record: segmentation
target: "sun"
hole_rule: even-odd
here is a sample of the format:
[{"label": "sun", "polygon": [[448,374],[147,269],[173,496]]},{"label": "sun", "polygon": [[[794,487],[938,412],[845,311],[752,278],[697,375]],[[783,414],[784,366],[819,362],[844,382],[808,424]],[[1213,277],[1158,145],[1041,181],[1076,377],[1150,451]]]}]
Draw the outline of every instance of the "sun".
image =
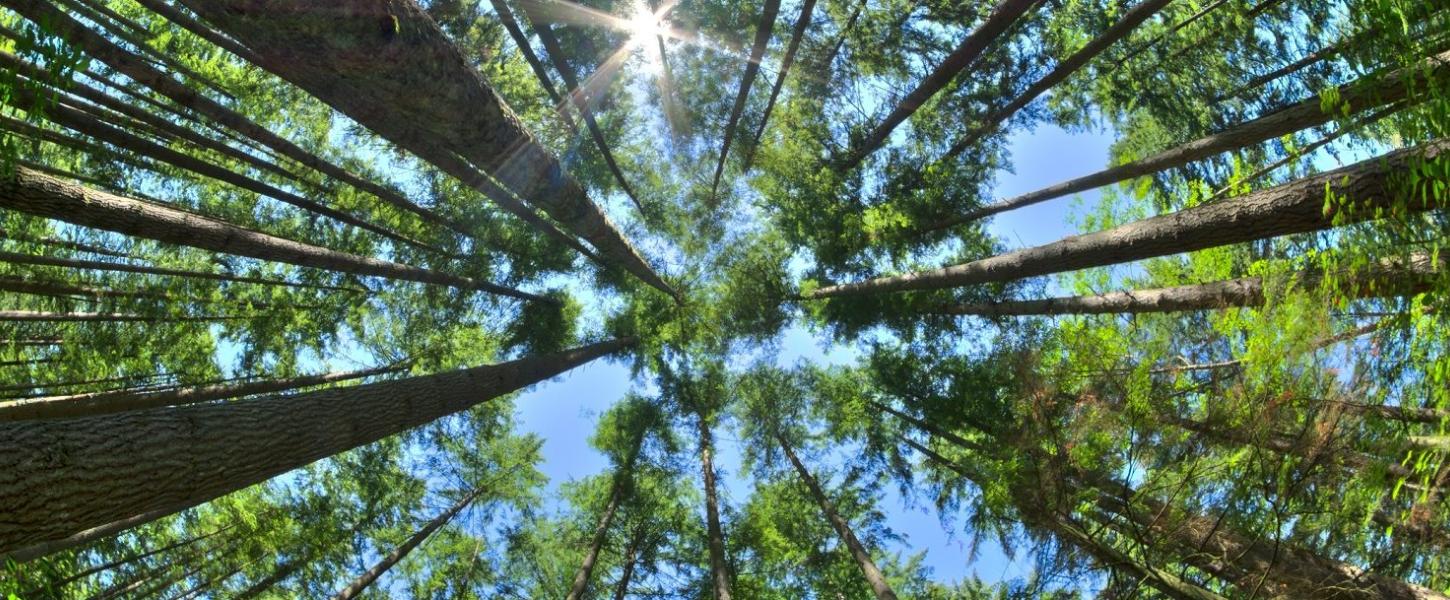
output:
[{"label": "sun", "polygon": [[643,55],[646,71],[652,74],[658,74],[662,66],[662,60],[654,38],[662,33],[664,29],[661,22],[661,15],[651,10],[645,2],[641,1],[635,4],[633,12],[627,20],[626,27],[630,37],[628,42]]}]

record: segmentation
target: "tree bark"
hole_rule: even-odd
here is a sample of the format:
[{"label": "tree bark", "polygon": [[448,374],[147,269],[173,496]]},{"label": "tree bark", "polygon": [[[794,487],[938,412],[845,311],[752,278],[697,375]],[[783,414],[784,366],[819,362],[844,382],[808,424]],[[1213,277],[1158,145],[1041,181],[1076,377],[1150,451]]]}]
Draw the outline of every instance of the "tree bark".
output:
[{"label": "tree bark", "polygon": [[[816,0],[804,0],[798,18],[793,27],[791,37],[784,52],[776,78],[758,124],[749,144],[743,161],[742,172],[749,172],[757,148],[768,124],[772,112],[794,60],[795,56],[811,20]],[[663,46],[660,52],[663,56]]]},{"label": "tree bark", "polygon": [[731,596],[730,578],[727,569],[725,555],[725,544],[718,502],[716,476],[713,464],[713,435],[702,409],[698,415],[699,450],[702,467],[702,482],[705,496],[707,523],[707,539],[711,572],[711,583],[715,600],[730,600]]},{"label": "tree bark", "polygon": [[[180,540],[153,550],[133,554],[120,559],[94,566],[71,575],[53,583],[47,584],[51,588],[59,588],[99,572],[110,570],[168,551],[184,547],[220,534],[233,527],[229,525],[209,533]],[[33,596],[39,596],[41,589],[34,589],[29,593]]]},{"label": "tree bark", "polygon": [[[1316,95],[1291,106],[1147,157],[1008,199],[986,205],[962,215],[947,218],[919,228],[920,233],[936,231],[977,220],[1002,212],[1182,166],[1227,151],[1245,147],[1330,122],[1337,116],[1337,112],[1327,112],[1322,108],[1320,96]],[[1450,51],[1425,60],[1423,67],[1383,74],[1379,79],[1357,81],[1339,87],[1339,95],[1343,104],[1359,111],[1395,103],[1407,98],[1409,91],[1450,73]]]},{"label": "tree bark", "polygon": [[417,3],[382,0],[285,0],[260,7],[252,0],[182,0],[186,6],[258,54],[259,66],[293,83],[389,140],[433,163],[421,153],[456,155],[499,177],[505,188],[514,190],[601,250],[602,254],[653,287],[679,298],[587,197],[583,188],[563,171],[562,166],[525,131],[515,116]]},{"label": "tree bark", "polygon": [[407,368],[402,366],[388,366],[364,370],[239,383],[184,387],[152,392],[117,391],[75,396],[55,396],[0,402],[0,423],[13,421],[80,418],[170,406],[181,406],[268,393],[274,393],[398,372]]},{"label": "tree bark", "polygon": [[816,480],[803,465],[783,435],[777,434],[777,440],[785,454],[835,530],[859,566],[878,600],[896,600],[897,597],[886,581],[884,575],[874,563],[865,547],[856,537],[847,522],[840,517]]},{"label": "tree bark", "polygon": [[22,563],[66,549],[85,545],[111,536],[166,516],[178,511],[168,507],[137,514],[75,532],[65,536],[13,549],[7,553],[0,550],[0,562],[10,560],[18,563]]},{"label": "tree bark", "polygon": [[16,310],[0,310],[0,322],[210,322],[262,318],[266,315],[244,316],[227,315],[213,316],[196,316],[150,315],[118,313],[70,312],[59,312]]},{"label": "tree bark", "polygon": [[722,147],[712,181],[711,192],[712,203],[715,203],[719,185],[729,154],[733,139],[735,129],[747,103],[750,90],[759,71],[759,67],[769,43],[773,28],[779,12],[779,0],[764,0],[760,21],[756,29],[749,59],[746,63],[733,105],[723,132]]},{"label": "tree bark", "polygon": [[625,475],[621,473],[616,473],[612,481],[609,499],[601,515],[593,533],[590,544],[576,573],[565,600],[580,600],[585,597],[589,585],[592,572],[607,536],[609,529],[623,496],[623,490],[622,486]]},{"label": "tree bark", "polygon": [[19,167],[12,176],[0,181],[0,206],[77,225],[107,230],[143,238],[265,260],[344,272],[362,276],[374,276],[481,291],[532,301],[557,303],[552,299],[464,277],[332,250],[234,226],[222,221],[163,206],[89,189]]},{"label": "tree bark", "polygon": [[868,400],[869,405],[894,416],[932,436],[943,439],[963,449],[980,452],[988,452],[987,448],[979,443],[968,440],[956,434],[898,410],[889,406]]},{"label": "tree bark", "polygon": [[639,559],[640,548],[643,544],[647,530],[643,521],[636,528],[626,548],[621,576],[616,585],[614,600],[625,600],[629,589],[635,567]]},{"label": "tree bark", "polygon": [[947,158],[954,158],[995,130],[1004,122],[1046,92],[1060,84],[1086,65],[1108,48],[1127,37],[1147,20],[1167,6],[1173,0],[1143,0],[1126,12],[1115,23],[1072,55],[1058,63],[1051,72],[1036,82],[1008,104],[995,110],[953,144],[946,154]]},{"label": "tree bark", "polygon": [[8,516],[0,525],[0,553],[8,553],[24,546],[55,542],[122,517],[159,510],[179,511],[343,451],[416,427],[538,382],[634,344],[633,337],[602,342],[554,354],[438,374],[238,402],[155,409],[81,419],[0,424],[0,505],[8,506]]},{"label": "tree bark", "polygon": [[0,251],[0,262],[19,264],[132,273],[211,280],[235,283],[243,283],[346,292],[368,292],[364,289],[294,282],[277,279],[229,275],[205,272],[143,266],[109,262],[24,254]]},{"label": "tree bark", "polygon": [[917,87],[903,97],[881,123],[868,133],[847,152],[837,168],[841,172],[846,172],[854,168],[886,142],[895,128],[905,121],[930,99],[970,66],[977,58],[1040,0],[1001,0],[992,10],[991,14],[970,34],[966,37],[946,59],[918,83]]},{"label": "tree bark", "polygon": [[490,0],[491,5],[500,21],[514,42],[519,51],[554,104],[558,113],[564,120],[570,129],[576,129],[577,125],[565,106],[566,101],[552,82],[544,65],[530,44],[527,36],[505,0]]},{"label": "tree bark", "polygon": [[480,487],[457,501],[449,509],[435,517],[398,547],[386,555],[333,596],[331,600],[348,600],[356,597],[372,584],[383,574],[399,562],[437,530],[444,526],[478,496],[483,491]]},{"label": "tree bark", "polygon": [[[1447,204],[1446,192],[1435,189],[1435,181],[1419,181],[1409,190],[1400,179],[1423,162],[1436,163],[1450,146],[1450,140],[1443,139],[1214,204],[1202,205],[1092,233],[1068,237],[1060,241],[940,269],[820,288],[805,297],[817,298],[945,288],[1006,281],[1101,266],[1310,231],[1395,215],[1442,209]],[[1326,207],[1326,191],[1349,201]]]}]

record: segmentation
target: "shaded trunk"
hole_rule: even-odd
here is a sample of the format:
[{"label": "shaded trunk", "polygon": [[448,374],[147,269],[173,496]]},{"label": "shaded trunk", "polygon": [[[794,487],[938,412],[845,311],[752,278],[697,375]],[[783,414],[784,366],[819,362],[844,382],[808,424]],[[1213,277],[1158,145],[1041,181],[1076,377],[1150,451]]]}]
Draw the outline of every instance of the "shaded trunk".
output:
[{"label": "shaded trunk", "polygon": [[992,112],[954,144],[945,155],[949,158],[956,157],[994,131],[1004,122],[1046,92],[1060,84],[1086,65],[1108,48],[1127,37],[1147,20],[1167,6],[1173,0],[1143,0],[1124,13],[1119,20],[1072,55],[1058,63],[1051,72],[1036,82],[1009,103]]},{"label": "shaded trunk", "polygon": [[300,571],[307,563],[300,559],[285,562],[274,569],[270,574],[254,583],[234,596],[232,600],[249,600],[258,596]]},{"label": "shaded trunk", "polygon": [[386,555],[333,596],[332,600],[346,600],[356,597],[372,584],[384,573],[395,565],[423,542],[433,533],[445,525],[479,495],[484,491],[480,488],[470,493],[456,502],[448,509],[430,521],[402,544]]},{"label": "shaded trunk", "polygon": [[527,300],[557,303],[552,299],[464,277],[337,251],[270,235],[173,208],[93,190],[22,168],[16,168],[14,175],[0,182],[0,206],[77,225],[102,229],[143,238],[265,260],[350,273],[362,276],[374,276],[481,291]]},{"label": "shaded trunk", "polygon": [[0,238],[4,238],[27,243],[36,243],[71,250],[119,258],[132,259],[136,257],[126,253],[98,246],[65,240],[45,237],[37,238],[16,235],[12,232],[0,228]]},{"label": "shaded trunk", "polygon": [[772,112],[794,60],[795,56],[811,20],[816,0],[804,0],[798,18],[793,27],[791,37],[784,52],[776,78],[756,129],[752,136],[743,161],[742,172],[749,172],[756,151],[766,129]]},{"label": "shaded trunk", "polygon": [[[1205,283],[1084,296],[1061,297],[1036,300],[1006,301],[942,306],[924,311],[932,314],[971,315],[991,317],[1037,315],[1132,314],[1206,310],[1234,307],[1262,306],[1266,300],[1263,279],[1258,276]],[[1430,288],[1439,265],[1433,263],[1429,254],[1418,254],[1411,258],[1408,265],[1392,261],[1380,264],[1372,272],[1348,274],[1346,294],[1352,298],[1418,294]],[[1295,288],[1313,290],[1323,282],[1322,272],[1312,271],[1298,275],[1294,283]]]},{"label": "shaded trunk", "polygon": [[563,118],[570,129],[576,129],[577,125],[573,120],[571,115],[565,107],[565,100],[552,82],[544,65],[532,47],[526,35],[505,0],[489,0],[499,20],[514,42],[519,51],[554,104],[559,115]]},{"label": "shaded trunk", "polygon": [[[222,533],[233,527],[229,525],[209,533],[180,540],[156,549],[135,554],[119,559],[91,567],[48,585],[54,588],[59,588],[99,572],[110,570],[165,552],[179,548],[182,548]],[[37,589],[29,593],[34,596],[38,596],[41,590]]]},{"label": "shaded trunk", "polygon": [[1169,415],[1160,414],[1155,417],[1164,424],[1178,427],[1226,445],[1240,445],[1254,447],[1303,460],[1309,465],[1319,465],[1344,468],[1353,471],[1380,469],[1392,477],[1408,480],[1416,475],[1414,471],[1390,459],[1385,459],[1349,448],[1335,447],[1334,440],[1301,439],[1275,432],[1257,432]]},{"label": "shaded trunk", "polygon": [[783,435],[777,434],[777,440],[788,459],[810,492],[860,568],[878,600],[897,600],[896,596],[887,583],[883,574],[874,563],[865,547],[856,537],[847,522],[838,515],[833,505],[827,497],[816,480],[803,465]]},{"label": "shaded trunk", "polygon": [[1146,42],[1132,49],[1125,56],[1113,62],[1113,67],[1103,76],[1111,75],[1119,67],[1128,63],[1141,54],[1206,16],[1218,8],[1226,4],[1229,0],[1216,0],[1209,3],[1187,18],[1176,23],[1163,32]]},{"label": "shaded trunk", "polygon": [[501,99],[418,5],[380,0],[282,0],[257,11],[251,0],[182,0],[191,10],[254,51],[261,67],[298,86],[379,135],[433,163],[438,155],[463,159],[500,178],[504,188],[516,191],[599,249],[603,255],[653,287],[680,298],[641,257],[579,185],[563,171],[561,164],[531,137]]},{"label": "shaded trunk", "polygon": [[1438,424],[1450,418],[1450,411],[1435,408],[1364,404],[1344,401],[1328,401],[1348,412],[1408,423]]},{"label": "shaded trunk", "polygon": [[623,488],[624,474],[616,473],[612,483],[608,502],[600,516],[592,535],[590,544],[574,577],[565,600],[580,600],[585,597],[589,585],[592,572],[608,534],[609,529],[623,496]]},{"label": "shaded trunk", "polygon": [[248,62],[254,62],[252,52],[235,41],[204,25],[182,11],[170,5],[167,0],[135,0],[138,4],[162,16],[168,20],[184,29]]},{"label": "shaded trunk", "polygon": [[11,392],[24,390],[75,387],[105,383],[141,381],[167,376],[162,374],[149,374],[143,375],[124,376],[77,381],[31,384],[14,384],[0,386],[0,392]]},{"label": "shaded trunk", "polygon": [[628,593],[634,570],[639,559],[639,555],[647,530],[643,521],[636,528],[626,548],[621,576],[615,587],[615,600],[625,600]]},{"label": "shaded trunk", "polygon": [[868,400],[868,405],[894,416],[932,436],[940,438],[964,449],[981,452],[988,452],[987,448],[979,443],[968,440],[956,434],[898,410],[889,406]]},{"label": "shaded trunk", "polygon": [[107,392],[77,396],[55,396],[0,402],[0,422],[31,420],[77,418],[171,406],[177,406],[270,393],[274,393],[403,371],[406,366],[388,366],[364,370],[239,383],[184,387],[154,392],[133,392],[129,391]]},{"label": "shaded trunk", "polygon": [[920,81],[916,88],[903,97],[881,123],[852,146],[837,166],[840,172],[849,171],[884,144],[896,128],[970,66],[987,48],[1001,37],[1015,23],[1041,0],[1001,0],[983,22],[971,33],[929,74]]},{"label": "shaded trunk", "polygon": [[[57,0],[57,3],[65,5],[78,15],[97,25],[115,37],[135,47],[142,53],[151,57],[149,60],[158,63],[188,79],[192,80],[234,101],[237,99],[216,81],[201,74],[153,47],[136,34],[151,35],[137,25],[131,28],[121,26],[131,22],[117,15],[124,23],[117,25],[106,15],[100,14],[88,4],[73,0]],[[104,9],[111,14],[116,14],[112,11]]]},{"label": "shaded trunk", "polygon": [[[958,287],[967,285],[1000,282],[1102,266],[1311,231],[1375,219],[1440,209],[1446,205],[1445,191],[1436,189],[1434,181],[1407,181],[1406,175],[1427,162],[1434,163],[1450,146],[1450,141],[1442,139],[1236,198],[1125,224],[1108,230],[1068,237],[1060,241],[945,268],[820,288],[806,296],[816,298]],[[1349,201],[1330,204],[1326,212],[1326,192]]]},{"label": "shaded trunk", "polygon": [[149,315],[117,313],[69,312],[57,312],[14,310],[0,310],[0,322],[155,322],[159,323],[176,322],[211,322],[263,318],[267,315],[239,316],[226,315],[218,316],[193,316]]},{"label": "shaded trunk", "polygon": [[723,134],[722,147],[712,181],[710,198],[712,203],[717,203],[718,187],[728,158],[734,135],[734,131],[745,108],[753,82],[759,71],[759,66],[766,51],[779,10],[779,0],[764,0],[762,11],[755,33],[750,55],[741,78],[732,109],[728,117]]},{"label": "shaded trunk", "polygon": [[92,542],[109,537],[130,529],[169,515],[179,510],[167,507],[133,515],[72,533],[63,537],[50,539],[11,550],[7,553],[0,553],[0,561],[8,560],[22,563],[69,548],[83,546]]},{"label": "shaded trunk", "polygon": [[0,425],[0,504],[9,507],[9,516],[0,525],[0,554],[26,546],[54,542],[119,518],[150,511],[179,511],[335,454],[402,432],[549,378],[634,344],[633,338],[606,341],[556,354],[431,375],[245,401],[147,410],[64,421],[33,421]]},{"label": "shaded trunk", "polygon": [[0,262],[20,264],[143,274],[211,280],[235,283],[243,283],[346,292],[358,292],[367,293],[365,289],[294,282],[277,279],[229,275],[205,272],[134,265],[119,263],[24,254],[0,251]]},{"label": "shaded trunk", "polygon": [[702,466],[702,482],[705,496],[707,523],[707,540],[711,570],[711,584],[715,600],[731,600],[730,580],[725,557],[725,544],[719,509],[716,476],[713,464],[713,436],[703,411],[698,414],[699,453]]},{"label": "shaded trunk", "polygon": [[[931,232],[981,219],[998,213],[1182,166],[1224,152],[1253,145],[1331,122],[1340,113],[1324,111],[1320,95],[1316,95],[1298,103],[1225,130],[1134,161],[1008,199],[986,205],[962,215],[947,218],[921,227],[920,232]],[[1342,104],[1358,111],[1396,103],[1407,98],[1408,92],[1450,72],[1450,53],[1442,53],[1425,61],[1423,67],[1383,74],[1377,79],[1356,81],[1340,87],[1338,91]]]}]

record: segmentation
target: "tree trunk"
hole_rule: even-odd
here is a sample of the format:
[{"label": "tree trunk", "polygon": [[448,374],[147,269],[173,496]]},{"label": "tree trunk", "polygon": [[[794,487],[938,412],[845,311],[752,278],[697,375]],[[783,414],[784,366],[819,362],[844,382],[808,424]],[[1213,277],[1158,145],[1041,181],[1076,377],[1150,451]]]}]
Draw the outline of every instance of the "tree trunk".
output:
[{"label": "tree trunk", "polygon": [[868,400],[868,405],[894,416],[932,436],[943,439],[963,449],[981,452],[989,451],[986,447],[979,443],[968,440],[956,434],[910,415],[889,406]]},{"label": "tree trunk", "polygon": [[564,120],[570,129],[578,129],[565,105],[566,101],[552,82],[545,67],[532,47],[526,35],[505,0],[489,0],[499,20],[514,42],[519,51],[554,104],[558,113]]},{"label": "tree trunk", "polygon": [[707,521],[707,535],[712,587],[715,600],[731,600],[731,585],[725,557],[725,544],[718,502],[716,476],[713,464],[713,435],[702,409],[698,414],[699,454],[702,465],[702,484],[704,489]]},{"label": "tree trunk", "polygon": [[40,388],[51,388],[74,387],[103,383],[128,382],[152,379],[165,376],[161,374],[124,376],[77,381],[73,381],[43,384],[13,384],[0,386],[0,392],[10,392]]},{"label": "tree trunk", "polygon": [[565,600],[580,600],[585,597],[590,581],[591,574],[608,534],[609,529],[623,496],[623,483],[625,475],[617,472],[612,481],[609,499],[601,515],[593,533],[589,547],[573,580]]},{"label": "tree trunk", "polygon": [[129,391],[107,392],[77,396],[55,396],[0,402],[0,423],[14,421],[77,418],[171,406],[181,406],[211,401],[295,390],[302,388],[398,372],[407,368],[402,366],[388,366],[364,370],[239,383],[186,387],[154,392],[133,392]]},{"label": "tree trunk", "polygon": [[1187,18],[1174,24],[1166,31],[1129,51],[1126,56],[1114,61],[1113,66],[1104,76],[1111,75],[1117,68],[1130,62],[1139,55],[1155,46],[1190,25],[1201,19],[1228,2],[1228,0],[1214,0],[1203,7]]},{"label": "tree trunk", "polygon": [[918,84],[916,88],[903,97],[882,122],[851,147],[837,167],[839,173],[850,171],[887,141],[893,130],[907,119],[965,70],[991,45],[1041,0],[1001,0],[992,10],[991,14],[970,34],[962,41],[950,55]]},{"label": "tree trunk", "polygon": [[[1230,128],[1135,161],[1116,166],[1085,176],[1015,197],[986,205],[962,215],[944,219],[918,229],[922,233],[936,231],[1021,207],[1182,166],[1224,152],[1253,145],[1299,131],[1328,123],[1338,116],[1338,112],[1327,112],[1322,108],[1320,95],[1316,95],[1293,105]],[[1405,99],[1410,89],[1417,89],[1450,72],[1450,51],[1426,60],[1423,67],[1383,74],[1379,79],[1358,81],[1339,87],[1339,94],[1343,104],[1359,111],[1395,103]]]},{"label": "tree trunk", "polygon": [[1143,0],[1124,13],[1119,20],[1072,55],[1058,63],[1051,72],[1035,83],[1009,103],[992,112],[953,145],[946,154],[946,158],[954,158],[995,130],[1004,122],[1046,92],[1060,84],[1086,65],[1108,48],[1127,37],[1147,20],[1167,6],[1173,0]]},{"label": "tree trunk", "polygon": [[864,546],[856,537],[847,522],[840,517],[814,477],[805,468],[783,435],[777,434],[777,440],[785,454],[835,530],[859,566],[878,600],[897,600],[896,596],[887,583],[883,574],[874,563]]},{"label": "tree trunk", "polygon": [[135,0],[138,4],[160,15],[197,36],[223,49],[248,62],[253,62],[253,55],[250,50],[242,46],[235,41],[207,27],[188,15],[172,6],[165,0]]},{"label": "tree trunk", "polygon": [[158,241],[265,260],[350,273],[361,276],[374,276],[481,291],[532,301],[558,303],[552,299],[464,277],[337,251],[286,239],[232,225],[222,221],[172,208],[89,189],[20,167],[0,185],[0,206],[77,225],[102,229]]},{"label": "tree trunk", "polygon": [[[1259,276],[1205,283],[1085,296],[1060,297],[1037,300],[1008,301],[944,306],[924,311],[931,314],[972,315],[989,317],[1039,315],[1132,314],[1209,310],[1231,307],[1261,306],[1265,301],[1263,281]],[[1433,263],[1429,254],[1416,254],[1407,265],[1390,261],[1377,266],[1371,273],[1348,273],[1348,295],[1355,297],[1374,297],[1396,295],[1412,295],[1428,290],[1439,265]],[[1298,275],[1294,284],[1296,288],[1312,290],[1323,282],[1323,273],[1312,271]]]},{"label": "tree trunk", "polygon": [[[229,525],[209,533],[180,540],[156,549],[135,554],[109,562],[94,566],[47,585],[52,588],[59,588],[99,572],[110,570],[165,552],[190,545],[222,533],[233,527]],[[30,592],[31,596],[39,597],[40,589],[35,589]]]},{"label": "tree trunk", "polygon": [[283,563],[275,568],[270,574],[254,583],[236,595],[232,600],[250,600],[269,590],[277,584],[285,580],[306,566],[306,562],[299,560],[291,560]]},{"label": "tree trunk", "polygon": [[514,190],[601,250],[602,254],[657,289],[680,298],[641,257],[555,159],[527,133],[510,110],[421,8],[412,2],[392,2],[385,0],[287,0],[269,3],[266,10],[256,10],[251,0],[182,0],[186,6],[258,54],[259,66],[297,85],[374,132],[433,163],[423,152],[460,157],[499,177],[504,188]]},{"label": "tree trunk", "polygon": [[136,259],[137,257],[126,253],[94,245],[47,237],[35,238],[21,235],[19,236],[0,228],[0,238],[10,239],[21,242],[41,244],[75,251],[127,259]]},{"label": "tree trunk", "polygon": [[109,262],[23,254],[0,251],[0,262],[20,264],[143,274],[212,280],[235,283],[243,283],[346,292],[366,292],[365,289],[294,282],[277,279],[229,275],[205,272],[143,266]]},{"label": "tree trunk", "polygon": [[634,571],[647,531],[646,524],[642,522],[636,528],[626,548],[621,576],[616,585],[614,600],[625,600],[627,595]]},{"label": "tree trunk", "polygon": [[1412,423],[1438,424],[1450,418],[1450,411],[1435,408],[1364,404],[1344,401],[1331,401],[1330,402],[1347,411],[1355,414],[1371,416],[1389,420]]},{"label": "tree trunk", "polygon": [[9,507],[7,519],[0,523],[0,553],[8,553],[24,546],[56,542],[86,529],[134,514],[159,510],[179,511],[343,451],[416,427],[557,375],[633,344],[633,337],[602,342],[556,354],[443,373],[312,392],[292,396],[139,411],[81,419],[0,424],[0,504]]},{"label": "tree trunk", "polygon": [[[64,4],[77,14],[105,30],[115,37],[135,47],[142,53],[151,57],[149,60],[153,61],[179,74],[186,79],[192,80],[215,91],[230,100],[237,100],[232,94],[215,81],[199,73],[163,52],[157,50],[126,27],[113,24],[105,15],[101,15],[84,3],[74,0],[58,0],[58,4]],[[139,30],[149,36],[149,31]],[[117,14],[112,11],[104,9],[111,14]]]},{"label": "tree trunk", "polygon": [[764,0],[762,11],[755,33],[750,55],[741,78],[736,96],[723,133],[722,147],[712,181],[710,198],[713,205],[718,203],[717,197],[719,185],[729,154],[733,139],[735,129],[748,101],[749,93],[770,40],[774,24],[779,12],[779,0]]},{"label": "tree trunk", "polygon": [[[1450,145],[1450,140],[1442,139],[1222,202],[1198,206],[1043,245],[931,271],[879,278],[862,282],[823,287],[807,294],[807,298],[818,298],[946,288],[1005,281],[1127,262],[1285,235],[1307,232],[1394,215],[1410,214],[1443,208],[1447,200],[1445,192],[1436,190],[1434,181],[1418,181],[1408,190],[1403,176],[1424,162],[1436,163]],[[1349,202],[1332,204],[1326,213],[1326,189]]]},{"label": "tree trunk", "polygon": [[[97,34],[42,0],[3,0],[3,4],[45,27],[89,55],[182,106],[195,111],[290,159],[383,200],[399,208],[434,222],[441,222],[439,216],[403,197],[389,188],[358,176],[311,153],[275,134],[238,113],[198,93],[151,66],[137,56]],[[254,63],[255,54],[247,58]]]},{"label": "tree trunk", "polygon": [[480,488],[473,491],[453,504],[449,509],[435,517],[398,547],[386,555],[336,594],[332,596],[332,600],[348,600],[357,596],[428,538],[433,533],[445,525],[479,495],[484,491]]},{"label": "tree trunk", "polygon": [[[743,173],[749,172],[757,148],[768,124],[772,112],[794,60],[795,56],[811,20],[816,0],[804,0],[798,18],[793,27],[791,37],[783,54],[776,78],[756,129],[746,150],[742,168]],[[661,52],[663,56],[663,46]]]},{"label": "tree trunk", "polygon": [[20,564],[64,549],[86,545],[97,540],[103,539],[179,511],[168,507],[137,514],[75,532],[60,538],[56,538],[14,549],[6,553],[0,551],[0,561],[10,560]]},{"label": "tree trunk", "polygon": [[65,344],[65,340],[57,338],[13,339],[0,339],[0,346],[56,346]]},{"label": "tree trunk", "polygon": [[174,322],[208,322],[264,318],[266,315],[244,316],[190,316],[150,315],[115,313],[27,311],[25,310],[0,310],[0,322]]}]

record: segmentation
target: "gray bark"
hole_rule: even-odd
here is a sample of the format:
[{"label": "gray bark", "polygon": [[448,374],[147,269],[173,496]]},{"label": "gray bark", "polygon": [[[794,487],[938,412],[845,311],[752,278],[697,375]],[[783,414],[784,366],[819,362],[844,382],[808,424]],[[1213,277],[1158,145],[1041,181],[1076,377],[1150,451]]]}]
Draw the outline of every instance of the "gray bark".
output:
[{"label": "gray bark", "polygon": [[[743,161],[742,172],[749,172],[757,148],[767,127],[769,119],[791,67],[793,66],[795,55],[805,35],[806,30],[810,24],[816,0],[804,0],[797,20],[792,30],[791,37],[783,54],[776,78],[756,129],[752,136]],[[661,54],[663,57],[663,48],[661,44]]]},{"label": "gray bark", "polygon": [[729,574],[726,567],[724,534],[721,524],[715,471],[713,463],[713,436],[703,410],[698,416],[699,448],[706,505],[707,527],[707,541],[711,571],[711,583],[715,600],[730,600],[731,596]]},{"label": "gray bark", "polygon": [[735,99],[723,133],[722,147],[712,181],[710,197],[714,203],[718,192],[719,185],[729,154],[737,124],[744,111],[752,85],[759,72],[759,66],[766,51],[779,10],[779,0],[765,0],[753,42],[750,55],[741,78]]},{"label": "gray bark", "polygon": [[617,472],[611,484],[609,499],[599,518],[591,538],[590,544],[572,581],[566,600],[582,600],[587,592],[593,570],[608,534],[609,528],[616,514],[623,496],[622,486],[625,475]]}]

